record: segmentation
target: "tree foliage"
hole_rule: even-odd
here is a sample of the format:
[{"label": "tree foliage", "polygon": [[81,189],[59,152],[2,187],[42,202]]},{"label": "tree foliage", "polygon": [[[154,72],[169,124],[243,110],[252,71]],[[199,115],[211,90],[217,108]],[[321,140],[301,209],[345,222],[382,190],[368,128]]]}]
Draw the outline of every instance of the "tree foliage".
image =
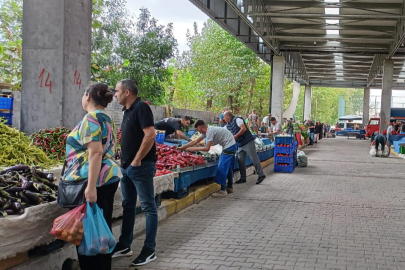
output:
[{"label": "tree foliage", "polygon": [[0,2],[0,82],[4,82],[12,84],[16,89],[20,89],[22,69],[22,18],[22,0],[5,0]]},{"label": "tree foliage", "polygon": [[177,42],[173,35],[173,28],[172,24],[165,26],[159,25],[157,20],[153,18],[147,9],[142,9],[139,18],[135,19],[128,14],[125,8],[126,0],[113,0],[106,2],[99,0],[96,2],[102,5],[93,11],[92,56],[92,79],[103,81],[111,85],[115,85],[120,80],[124,78],[129,78],[133,79],[137,82],[142,94],[143,98],[148,100],[155,104],[161,104],[165,102],[165,82],[170,79],[171,74],[166,65],[167,61],[174,57],[177,46]]}]

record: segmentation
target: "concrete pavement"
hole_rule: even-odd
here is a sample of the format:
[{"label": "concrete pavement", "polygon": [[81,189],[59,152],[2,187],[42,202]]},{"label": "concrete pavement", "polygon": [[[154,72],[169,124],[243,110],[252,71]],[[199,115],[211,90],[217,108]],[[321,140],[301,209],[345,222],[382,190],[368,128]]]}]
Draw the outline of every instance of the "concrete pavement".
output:
[{"label": "concrete pavement", "polygon": [[[235,185],[235,192],[224,199],[210,198],[179,213],[172,216],[159,226],[156,252],[158,259],[142,269],[400,269],[405,269],[405,185],[403,173],[404,160],[393,155],[388,158],[377,158],[369,156],[369,141],[339,138],[333,139],[323,139],[317,144],[302,149],[309,157],[309,167],[296,169],[293,174],[273,173],[273,166],[266,168],[265,172],[268,177],[261,185],[255,185],[255,176],[249,178],[248,184]],[[113,269],[128,269],[131,262],[140,251],[143,243],[144,234],[134,240],[133,246],[134,256],[130,258],[113,259]]]}]

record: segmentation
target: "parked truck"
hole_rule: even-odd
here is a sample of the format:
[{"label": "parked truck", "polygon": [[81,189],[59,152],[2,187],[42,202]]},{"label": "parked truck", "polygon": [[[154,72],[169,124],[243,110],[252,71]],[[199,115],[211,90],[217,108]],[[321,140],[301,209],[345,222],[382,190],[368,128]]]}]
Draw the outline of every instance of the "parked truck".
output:
[{"label": "parked truck", "polygon": [[[371,137],[373,133],[373,132],[377,132],[379,131],[380,123],[380,118],[371,118],[366,128],[366,135],[367,137]],[[399,121],[405,121],[405,108],[391,108],[391,116],[390,120]],[[387,131],[385,130],[382,132],[384,133]]]}]

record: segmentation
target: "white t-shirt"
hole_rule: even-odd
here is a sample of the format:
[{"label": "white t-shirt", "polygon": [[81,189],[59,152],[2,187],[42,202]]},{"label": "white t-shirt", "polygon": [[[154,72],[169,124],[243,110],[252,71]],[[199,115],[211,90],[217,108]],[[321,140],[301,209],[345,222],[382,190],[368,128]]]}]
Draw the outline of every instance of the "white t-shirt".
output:
[{"label": "white t-shirt", "polygon": [[245,124],[244,123],[243,119],[239,118],[236,119],[236,125],[237,123],[238,127],[240,127]]},{"label": "white t-shirt", "polygon": [[387,129],[387,134],[388,134],[392,133],[393,129],[393,126],[391,125],[389,125]]},{"label": "white t-shirt", "polygon": [[282,129],[282,127],[280,123],[276,123],[275,125],[272,125],[272,129],[273,133],[281,133]]},{"label": "white t-shirt", "polygon": [[213,142],[213,145],[217,145],[217,144],[221,145],[224,149],[226,149],[236,144],[236,142],[232,133],[225,128],[219,127],[208,126],[207,133],[201,135],[201,138],[206,138],[208,142]]}]

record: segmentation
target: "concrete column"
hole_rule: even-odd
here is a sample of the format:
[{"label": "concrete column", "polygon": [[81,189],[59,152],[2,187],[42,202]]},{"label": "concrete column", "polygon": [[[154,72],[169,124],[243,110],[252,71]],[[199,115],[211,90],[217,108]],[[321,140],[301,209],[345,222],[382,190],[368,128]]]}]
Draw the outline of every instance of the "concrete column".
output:
[{"label": "concrete column", "polygon": [[364,89],[363,106],[363,124],[366,125],[368,124],[369,120],[369,112],[370,94],[370,87],[365,87]]},{"label": "concrete column", "polygon": [[380,122],[380,132],[381,132],[386,129],[387,129],[390,118],[391,108],[392,89],[393,79],[393,67],[394,63],[393,60],[385,60],[383,68],[383,72],[382,93],[381,101]]},{"label": "concrete column", "polygon": [[276,118],[279,123],[283,124],[283,111],[284,111],[283,107],[284,85],[285,58],[281,56],[274,56],[273,61],[273,76],[272,85],[271,108],[271,112],[272,116]]},{"label": "concrete column", "polygon": [[81,101],[85,88],[90,81],[92,6],[92,0],[38,0],[34,1],[24,0],[23,5],[23,58],[22,83],[21,126],[22,132],[31,133],[46,128],[62,126],[72,128],[80,121],[84,114]]},{"label": "concrete column", "polygon": [[288,118],[293,118],[298,102],[300,90],[300,83],[293,81],[293,94],[291,102],[289,106],[284,113],[284,118],[290,119]]},{"label": "concrete column", "polygon": [[304,105],[304,119],[302,120],[309,120],[311,119],[312,97],[312,86],[310,85],[305,85]]}]

